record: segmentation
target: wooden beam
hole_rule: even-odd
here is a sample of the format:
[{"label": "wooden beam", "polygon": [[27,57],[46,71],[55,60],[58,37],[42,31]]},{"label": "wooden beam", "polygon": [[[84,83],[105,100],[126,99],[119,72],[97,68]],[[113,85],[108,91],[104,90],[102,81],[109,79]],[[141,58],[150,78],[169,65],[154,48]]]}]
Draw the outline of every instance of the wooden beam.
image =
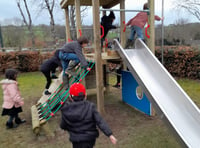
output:
[{"label": "wooden beam", "polygon": [[95,58],[96,64],[95,62],[96,73],[96,77],[97,95],[97,108],[100,113],[103,114],[105,113],[104,106],[104,94],[103,87],[104,89],[103,82],[103,72],[102,59],[101,55],[100,38],[100,26],[99,5],[99,0],[92,0],[93,10],[93,21],[94,39],[94,44],[95,54]]},{"label": "wooden beam", "polygon": [[147,44],[149,48],[150,48],[153,53],[155,53],[155,26],[154,22],[155,18],[154,9],[154,0],[148,0],[149,10],[150,11],[149,14],[148,19],[148,23],[150,26],[148,30],[148,35],[149,33],[150,37],[147,41]]},{"label": "wooden beam", "polygon": [[69,20],[69,14],[68,5],[65,9],[65,14],[66,22],[65,20],[66,26],[66,42],[70,41],[71,39],[70,27]]},{"label": "wooden beam", "polygon": [[120,3],[120,0],[101,0],[101,4],[103,8],[110,8]]},{"label": "wooden beam", "polygon": [[81,20],[80,7],[80,0],[75,0],[75,4],[76,18],[76,28],[77,38],[81,36],[82,32],[81,25]]},{"label": "wooden beam", "polygon": [[63,10],[67,5],[67,0],[61,0],[60,5]]},{"label": "wooden beam", "polygon": [[[99,3],[100,1],[100,6],[102,6],[104,8],[110,8],[118,4],[119,4],[120,0],[100,0]],[[69,5],[74,5],[74,0],[61,0],[60,5],[63,10],[65,8]],[[90,0],[80,0],[80,5],[83,6],[92,6],[92,1]]]},{"label": "wooden beam", "polygon": [[[149,12],[150,10],[148,18],[148,23],[150,26],[148,29],[148,33],[150,37],[147,41],[147,46],[148,44],[149,49],[151,49],[152,53],[155,54],[155,19],[154,4],[154,0],[148,0]],[[155,116],[155,109],[153,107],[151,108],[152,116]]]},{"label": "wooden beam", "polygon": [[[125,25],[125,21],[126,23],[125,18],[125,12],[124,11],[120,11],[120,35],[121,33],[120,38],[122,39],[120,39],[122,47],[125,48],[126,38],[126,34],[124,29]],[[120,9],[125,9],[125,0],[120,0]]]}]

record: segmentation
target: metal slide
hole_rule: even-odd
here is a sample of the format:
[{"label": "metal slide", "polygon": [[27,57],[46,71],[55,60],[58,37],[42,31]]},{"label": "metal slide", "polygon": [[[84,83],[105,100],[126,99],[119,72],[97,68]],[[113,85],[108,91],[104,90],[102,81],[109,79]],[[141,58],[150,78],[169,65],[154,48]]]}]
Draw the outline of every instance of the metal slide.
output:
[{"label": "metal slide", "polygon": [[132,74],[140,85],[142,86],[144,92],[147,96],[150,101],[153,105],[157,113],[172,130],[176,134],[177,138],[182,145],[182,147],[199,148],[200,146],[200,111],[199,109],[190,98],[179,85],[170,74],[158,60],[146,45],[138,38],[135,43],[135,49],[123,49],[117,40],[115,40],[117,49],[118,47],[118,52],[127,65]]}]

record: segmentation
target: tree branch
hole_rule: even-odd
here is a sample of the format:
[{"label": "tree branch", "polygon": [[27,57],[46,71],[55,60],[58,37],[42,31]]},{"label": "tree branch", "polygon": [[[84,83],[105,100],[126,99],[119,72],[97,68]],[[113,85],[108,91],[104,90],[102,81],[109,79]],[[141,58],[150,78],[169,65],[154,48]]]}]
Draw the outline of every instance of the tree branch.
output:
[{"label": "tree branch", "polygon": [[26,0],[24,0],[24,4],[26,9],[26,11],[28,15],[29,20],[29,24],[28,26],[30,29],[31,24],[32,26],[32,21],[31,17],[27,4]]},{"label": "tree branch", "polygon": [[21,15],[23,19],[23,21],[27,27],[28,25],[28,24],[25,17],[23,12],[21,8],[20,1],[16,1],[17,3],[17,5],[19,9]]},{"label": "tree branch", "polygon": [[198,0],[199,1],[195,0],[178,0],[180,1],[176,1],[176,5],[178,8],[182,8],[186,10],[191,14],[197,18],[199,21],[200,19],[200,1]]}]

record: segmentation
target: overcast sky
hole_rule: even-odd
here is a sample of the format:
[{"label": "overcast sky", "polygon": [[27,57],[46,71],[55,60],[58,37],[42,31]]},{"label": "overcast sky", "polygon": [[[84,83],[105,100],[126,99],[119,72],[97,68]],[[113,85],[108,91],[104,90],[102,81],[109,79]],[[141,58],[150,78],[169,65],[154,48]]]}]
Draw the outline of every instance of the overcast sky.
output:
[{"label": "overcast sky", "polygon": [[[186,19],[190,22],[199,22],[195,17],[187,13],[188,12],[178,11],[174,10],[173,1],[175,0],[164,0],[164,18],[165,16],[164,24],[167,25],[172,24],[177,20],[181,18]],[[16,0],[0,0],[0,24],[4,25],[6,21],[8,23],[14,18],[18,18],[22,19],[20,13],[16,4]],[[28,6],[31,8],[31,14],[33,22],[35,25],[42,24],[46,24],[48,25],[50,20],[49,19],[48,12],[47,14],[46,10],[38,14],[36,11],[37,9],[32,6]],[[127,0],[125,1],[125,5],[126,9],[133,9],[140,10],[143,8],[143,4],[148,1],[146,0]],[[63,10],[58,7],[54,12],[55,19],[55,23],[57,24],[64,25],[65,21],[64,18],[64,14]],[[163,15],[162,14],[162,0],[155,0],[155,14],[159,16]],[[91,25],[92,23],[92,10],[90,9],[89,8],[87,17],[84,18],[83,23],[85,25]],[[137,14],[136,12],[126,12],[126,22]],[[116,16],[116,18],[115,23],[119,23],[119,12],[115,12]],[[119,9],[119,5],[113,8],[115,9]],[[157,24],[161,22],[156,22],[156,24]]]}]

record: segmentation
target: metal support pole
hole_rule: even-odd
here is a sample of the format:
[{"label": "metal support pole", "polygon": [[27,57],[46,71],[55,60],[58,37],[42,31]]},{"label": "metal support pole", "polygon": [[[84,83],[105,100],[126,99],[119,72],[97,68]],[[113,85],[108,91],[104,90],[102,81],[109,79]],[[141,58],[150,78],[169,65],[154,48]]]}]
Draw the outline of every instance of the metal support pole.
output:
[{"label": "metal support pole", "polygon": [[137,10],[123,9],[100,9],[100,11],[119,11],[132,12],[149,12],[149,10]]}]

